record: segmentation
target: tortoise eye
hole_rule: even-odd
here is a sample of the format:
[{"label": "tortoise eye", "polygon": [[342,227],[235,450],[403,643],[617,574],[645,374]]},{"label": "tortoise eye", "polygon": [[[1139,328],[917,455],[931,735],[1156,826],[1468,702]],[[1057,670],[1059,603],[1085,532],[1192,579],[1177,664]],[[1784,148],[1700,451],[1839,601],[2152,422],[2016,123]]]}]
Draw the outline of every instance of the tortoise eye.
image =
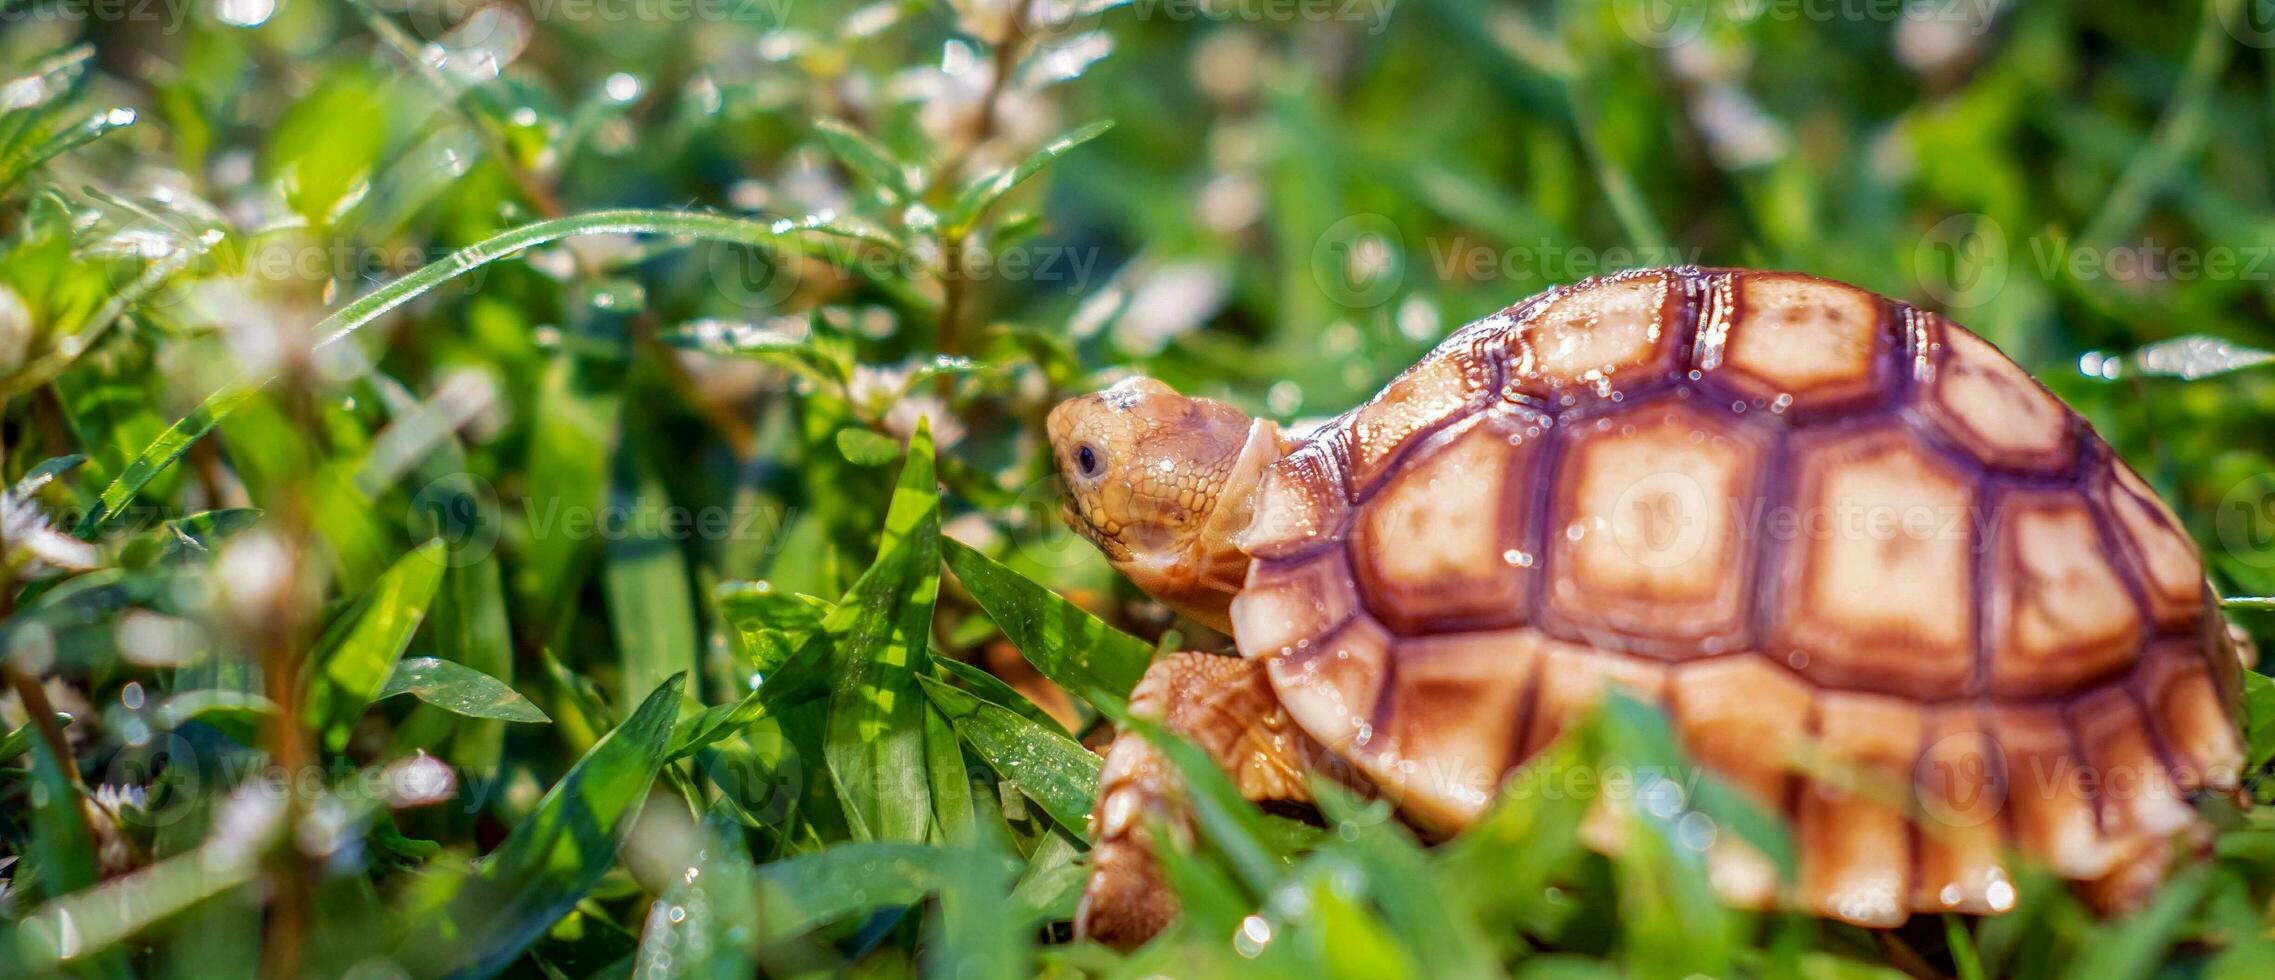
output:
[{"label": "tortoise eye", "polygon": [[1100,468],[1097,455],[1091,446],[1083,445],[1078,450],[1076,460],[1081,476],[1090,477],[1098,475]]}]

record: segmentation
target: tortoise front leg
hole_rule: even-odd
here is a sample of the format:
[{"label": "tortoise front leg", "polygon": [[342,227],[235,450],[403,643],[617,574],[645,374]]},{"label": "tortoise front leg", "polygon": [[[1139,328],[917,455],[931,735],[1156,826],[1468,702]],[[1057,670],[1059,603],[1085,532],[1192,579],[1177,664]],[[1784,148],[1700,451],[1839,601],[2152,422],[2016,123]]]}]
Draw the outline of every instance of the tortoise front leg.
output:
[{"label": "tortoise front leg", "polygon": [[[1310,802],[1305,763],[1316,748],[1282,709],[1260,663],[1237,657],[1185,652],[1154,662],[1132,693],[1130,709],[1134,716],[1158,720],[1165,728],[1204,749],[1250,801]],[[1156,935],[1175,915],[1178,907],[1154,859],[1151,825],[1160,825],[1189,842],[1193,820],[1172,762],[1136,733],[1124,732],[1111,745],[1103,769],[1100,796],[1091,819],[1093,872],[1076,915],[1077,933],[1121,949],[1133,948]]]}]

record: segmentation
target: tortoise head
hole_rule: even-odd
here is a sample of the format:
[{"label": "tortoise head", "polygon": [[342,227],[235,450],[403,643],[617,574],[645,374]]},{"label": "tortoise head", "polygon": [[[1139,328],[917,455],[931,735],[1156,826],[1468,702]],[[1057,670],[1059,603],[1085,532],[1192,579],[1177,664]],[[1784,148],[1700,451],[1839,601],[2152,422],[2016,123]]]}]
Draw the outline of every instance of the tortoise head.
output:
[{"label": "tortoise head", "polygon": [[1101,549],[1112,564],[1148,594],[1196,620],[1229,633],[1228,604],[1244,578],[1248,559],[1232,541],[1252,515],[1251,497],[1266,464],[1285,453],[1275,422],[1252,419],[1232,407],[1209,399],[1184,397],[1159,381],[1137,378],[1058,404],[1046,423],[1058,472],[1067,490],[1061,504],[1068,524]]}]

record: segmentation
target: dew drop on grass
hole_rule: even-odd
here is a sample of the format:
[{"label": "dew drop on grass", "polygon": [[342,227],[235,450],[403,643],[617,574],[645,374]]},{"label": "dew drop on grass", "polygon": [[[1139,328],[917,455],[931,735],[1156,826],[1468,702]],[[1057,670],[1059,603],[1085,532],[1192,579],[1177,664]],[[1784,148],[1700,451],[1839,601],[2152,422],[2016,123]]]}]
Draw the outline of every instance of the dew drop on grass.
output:
[{"label": "dew drop on grass", "polygon": [[639,97],[643,88],[641,80],[628,72],[616,72],[608,76],[603,83],[603,92],[610,101],[619,104],[629,104]]},{"label": "dew drop on grass", "polygon": [[1273,934],[1269,922],[1259,915],[1248,915],[1242,922],[1234,937],[1234,948],[1242,957],[1253,958],[1259,956],[1270,942]]},{"label": "dew drop on grass", "polygon": [[267,22],[277,10],[275,0],[218,0],[214,7],[215,16],[224,23],[235,27],[246,28],[257,27]]}]

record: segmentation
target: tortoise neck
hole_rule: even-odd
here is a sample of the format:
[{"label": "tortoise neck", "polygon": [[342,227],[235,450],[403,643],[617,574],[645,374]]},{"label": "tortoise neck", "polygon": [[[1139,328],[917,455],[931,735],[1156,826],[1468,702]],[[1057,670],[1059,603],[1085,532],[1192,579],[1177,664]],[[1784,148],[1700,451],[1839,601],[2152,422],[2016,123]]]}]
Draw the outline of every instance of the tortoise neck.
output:
[{"label": "tortoise neck", "polygon": [[1294,448],[1274,420],[1254,419],[1241,450],[1225,476],[1216,498],[1218,502],[1194,536],[1188,551],[1145,571],[1125,569],[1145,590],[1177,612],[1228,635],[1231,631],[1229,608],[1232,597],[1243,587],[1251,558],[1236,542],[1254,516],[1255,494],[1267,467]]}]

